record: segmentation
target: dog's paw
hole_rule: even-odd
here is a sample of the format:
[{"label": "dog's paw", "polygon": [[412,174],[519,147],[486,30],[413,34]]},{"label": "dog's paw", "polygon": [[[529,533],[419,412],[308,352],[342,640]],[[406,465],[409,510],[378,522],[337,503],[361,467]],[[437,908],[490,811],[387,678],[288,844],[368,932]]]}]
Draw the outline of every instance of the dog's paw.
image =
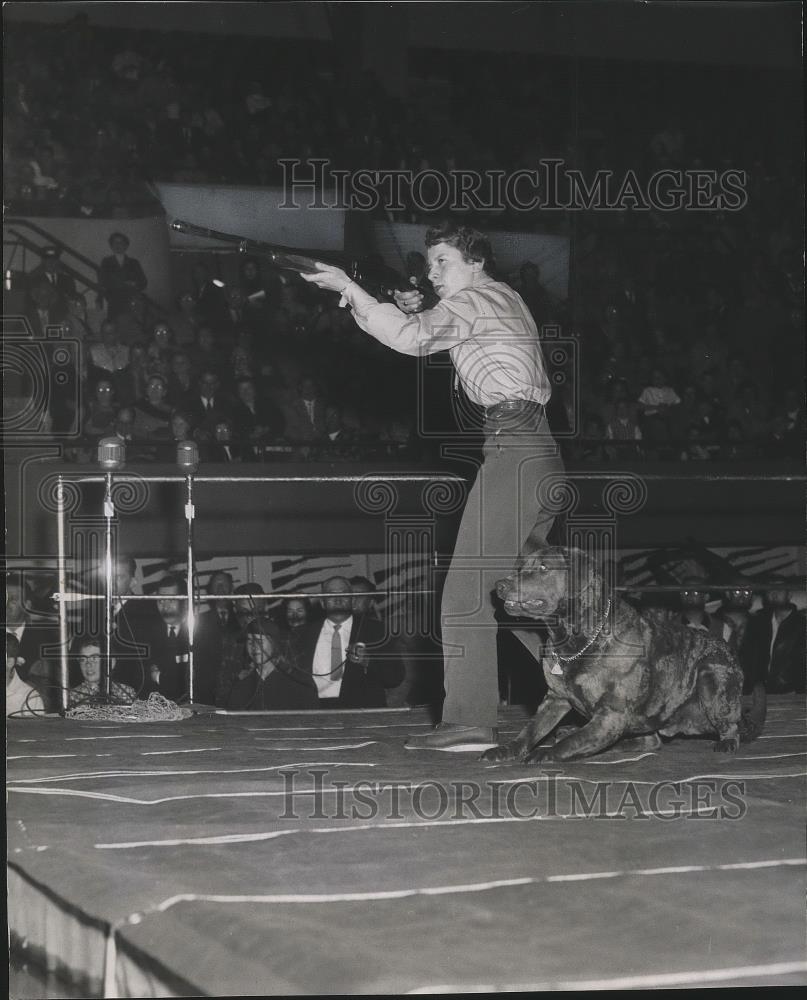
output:
[{"label": "dog's paw", "polygon": [[488,749],[478,758],[482,761],[492,761],[496,762],[518,760],[520,755],[520,747],[513,744],[503,744]]},{"label": "dog's paw", "polygon": [[536,747],[519,757],[521,762],[527,764],[550,762],[556,760],[552,747]]},{"label": "dog's paw", "polygon": [[719,739],[713,744],[713,751],[717,753],[736,753],[738,748],[739,740],[735,737]]}]

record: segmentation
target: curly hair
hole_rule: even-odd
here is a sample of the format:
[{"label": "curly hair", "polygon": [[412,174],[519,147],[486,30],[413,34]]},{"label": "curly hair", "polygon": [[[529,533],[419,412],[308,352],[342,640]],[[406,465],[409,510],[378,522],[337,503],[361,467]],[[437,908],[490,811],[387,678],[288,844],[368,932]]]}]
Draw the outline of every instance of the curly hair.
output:
[{"label": "curly hair", "polygon": [[458,225],[449,220],[441,224],[428,229],[425,236],[425,244],[427,248],[443,243],[456,248],[461,252],[465,261],[469,263],[476,262],[482,262],[486,272],[490,275],[495,267],[495,261],[491,245],[488,239],[479,231],[470,227]]}]

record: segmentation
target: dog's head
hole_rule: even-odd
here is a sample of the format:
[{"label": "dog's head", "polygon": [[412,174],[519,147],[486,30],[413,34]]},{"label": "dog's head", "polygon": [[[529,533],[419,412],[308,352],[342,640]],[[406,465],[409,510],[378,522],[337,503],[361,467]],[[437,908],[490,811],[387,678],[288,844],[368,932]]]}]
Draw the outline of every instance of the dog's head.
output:
[{"label": "dog's head", "polygon": [[513,574],[499,581],[496,586],[496,591],[508,614],[539,619],[554,617],[565,617],[573,604],[589,605],[599,590],[599,581],[591,559],[578,549],[558,547],[543,547],[533,552],[520,557]]}]

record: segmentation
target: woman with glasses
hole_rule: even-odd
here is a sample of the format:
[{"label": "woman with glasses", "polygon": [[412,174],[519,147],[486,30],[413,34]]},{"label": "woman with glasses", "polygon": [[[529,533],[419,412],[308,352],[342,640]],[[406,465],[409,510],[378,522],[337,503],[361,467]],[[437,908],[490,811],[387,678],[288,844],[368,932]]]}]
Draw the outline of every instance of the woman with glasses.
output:
[{"label": "woman with glasses", "polygon": [[[99,701],[101,695],[102,663],[101,642],[93,639],[86,639],[78,646],[78,660],[83,680],[69,692],[68,708]],[[136,693],[130,686],[110,680],[110,702],[117,704],[130,704],[136,699]],[[110,670],[114,669],[115,661],[112,657],[110,664]]]}]

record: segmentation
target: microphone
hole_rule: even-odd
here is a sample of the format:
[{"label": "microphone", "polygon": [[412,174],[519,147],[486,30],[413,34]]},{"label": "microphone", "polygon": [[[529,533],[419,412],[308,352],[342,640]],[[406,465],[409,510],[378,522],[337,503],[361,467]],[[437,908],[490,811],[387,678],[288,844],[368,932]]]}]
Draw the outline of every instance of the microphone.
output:
[{"label": "microphone", "polygon": [[176,460],[178,468],[182,471],[188,473],[192,473],[197,470],[199,463],[199,451],[196,442],[188,440],[178,442]]},{"label": "microphone", "polygon": [[123,440],[116,436],[103,438],[99,441],[97,455],[97,459],[101,468],[108,471],[113,471],[124,467],[125,461],[125,448]]}]

